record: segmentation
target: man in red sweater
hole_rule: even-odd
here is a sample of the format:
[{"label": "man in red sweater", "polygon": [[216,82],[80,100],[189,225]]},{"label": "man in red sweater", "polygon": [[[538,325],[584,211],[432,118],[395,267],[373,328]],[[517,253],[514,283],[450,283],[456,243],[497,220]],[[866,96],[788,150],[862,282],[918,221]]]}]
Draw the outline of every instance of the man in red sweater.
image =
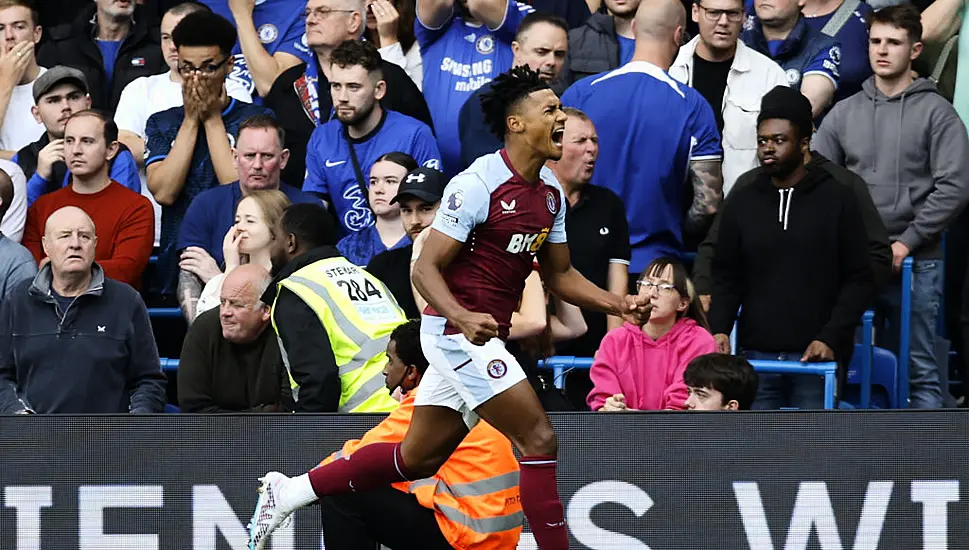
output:
[{"label": "man in red sweater", "polygon": [[48,261],[43,250],[41,239],[47,218],[55,211],[65,206],[76,206],[88,214],[94,222],[97,236],[95,260],[103,269],[106,277],[140,288],[141,277],[152,251],[154,235],[154,214],[149,199],[109,179],[109,164],[119,150],[117,125],[109,117],[95,110],[77,112],[67,122],[64,139],[65,159],[73,178],[70,185],[54,192],[41,196],[29,209],[22,243],[42,266]]}]

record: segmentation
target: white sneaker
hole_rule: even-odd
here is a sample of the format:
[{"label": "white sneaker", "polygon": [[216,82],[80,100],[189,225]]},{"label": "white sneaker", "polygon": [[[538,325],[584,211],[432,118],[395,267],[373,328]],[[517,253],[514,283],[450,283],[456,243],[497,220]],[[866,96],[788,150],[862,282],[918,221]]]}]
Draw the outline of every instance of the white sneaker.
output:
[{"label": "white sneaker", "polygon": [[252,518],[247,527],[249,531],[249,550],[263,550],[266,546],[270,536],[276,529],[284,527],[291,521],[291,515],[295,509],[285,509],[282,505],[280,494],[284,487],[291,481],[289,477],[277,472],[270,472],[258,480],[262,483],[258,489],[259,495]]}]

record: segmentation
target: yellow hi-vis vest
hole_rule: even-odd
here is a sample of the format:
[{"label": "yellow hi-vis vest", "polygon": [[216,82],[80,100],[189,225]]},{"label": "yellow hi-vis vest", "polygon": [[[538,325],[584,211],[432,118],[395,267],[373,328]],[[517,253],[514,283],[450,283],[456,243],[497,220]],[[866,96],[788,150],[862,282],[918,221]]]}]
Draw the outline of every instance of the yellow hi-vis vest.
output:
[{"label": "yellow hi-vis vest", "polygon": [[[392,330],[406,321],[406,317],[387,288],[380,280],[342,257],[332,257],[315,262],[298,270],[278,284],[277,295],[282,288],[290,290],[314,311],[327,333],[339,371],[341,390],[338,412],[363,413],[393,411],[398,405],[386,388],[383,370],[387,362],[386,349]],[[298,384],[292,377],[289,358],[280,338],[280,349],[284,364],[289,372],[294,398],[298,401]],[[275,317],[276,308],[274,303],[272,318],[274,330],[278,333]]]}]

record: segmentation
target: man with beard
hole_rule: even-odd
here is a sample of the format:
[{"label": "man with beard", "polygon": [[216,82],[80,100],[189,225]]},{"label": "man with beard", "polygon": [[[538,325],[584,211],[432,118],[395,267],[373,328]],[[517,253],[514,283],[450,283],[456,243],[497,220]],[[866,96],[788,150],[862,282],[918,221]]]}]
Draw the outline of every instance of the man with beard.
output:
[{"label": "man with beard", "polygon": [[669,71],[671,77],[692,87],[700,93],[712,107],[722,139],[723,155],[723,195],[727,195],[739,175],[757,167],[756,150],[756,120],[762,96],[776,86],[789,84],[784,70],[775,62],[766,56],[751,49],[739,38],[744,17],[744,4],[742,0],[703,0],[692,5],[692,17],[699,25],[699,34],[681,48]]},{"label": "man with beard", "polygon": [[337,118],[315,129],[307,147],[305,191],[317,194],[330,204],[339,222],[342,236],[365,229],[376,222],[368,204],[367,178],[374,163],[381,155],[395,151],[408,154],[422,166],[440,168],[441,156],[431,130],[426,124],[402,114],[384,109],[380,102],[387,90],[382,71],[382,60],[376,47],[370,42],[347,40],[331,53],[330,91]]},{"label": "man with beard", "polygon": [[[712,265],[713,293],[710,322],[720,353],[731,353],[729,334],[742,306],[738,329],[738,344],[747,358],[808,362],[838,361],[845,369],[850,358],[855,325],[874,298],[874,278],[868,254],[868,239],[860,203],[849,186],[839,183],[830,172],[807,163],[812,127],[811,102],[798,91],[780,85],[765,95],[758,118],[758,157],[764,168],[753,183],[736,189],[722,211]],[[783,407],[822,408],[824,384],[819,377],[798,375],[762,375],[754,409],[775,409]]]}]

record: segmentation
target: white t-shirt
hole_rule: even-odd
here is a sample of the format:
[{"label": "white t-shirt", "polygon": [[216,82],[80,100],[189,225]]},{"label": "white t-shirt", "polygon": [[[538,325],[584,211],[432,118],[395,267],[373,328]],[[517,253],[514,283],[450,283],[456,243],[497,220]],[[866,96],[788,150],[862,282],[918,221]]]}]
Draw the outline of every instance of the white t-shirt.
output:
[{"label": "white t-shirt", "polygon": [[[115,114],[115,121],[119,129],[129,131],[145,139],[147,121],[153,114],[183,105],[182,92],[182,85],[172,81],[170,71],[162,74],[138,78],[129,83],[123,90]],[[161,226],[161,207],[155,200],[148,188],[145,171],[142,167],[140,171],[142,194],[149,198],[153,206],[155,214],[155,245],[159,245]],[[240,82],[226,79],[226,91],[229,96],[248,103],[252,102],[251,94]]]},{"label": "white t-shirt", "polygon": [[404,69],[406,74],[414,81],[420,91],[422,89],[423,81],[423,76],[422,59],[419,47],[416,40],[411,48],[405,53],[402,46],[399,42],[378,49],[378,51],[383,60],[393,63]]},{"label": "white t-shirt", "polygon": [[[32,94],[33,81],[28,83],[16,86],[12,93],[4,119],[0,128],[0,149],[16,152],[25,146],[39,139],[45,131],[45,127],[34,119],[31,109],[35,104]],[[41,67],[37,77],[47,71]]]},{"label": "white t-shirt", "polygon": [[14,194],[10,207],[0,222],[0,231],[8,238],[19,243],[22,239],[28,209],[26,191],[26,177],[20,166],[13,162],[0,159],[0,170],[4,171],[11,179],[13,184]]}]

